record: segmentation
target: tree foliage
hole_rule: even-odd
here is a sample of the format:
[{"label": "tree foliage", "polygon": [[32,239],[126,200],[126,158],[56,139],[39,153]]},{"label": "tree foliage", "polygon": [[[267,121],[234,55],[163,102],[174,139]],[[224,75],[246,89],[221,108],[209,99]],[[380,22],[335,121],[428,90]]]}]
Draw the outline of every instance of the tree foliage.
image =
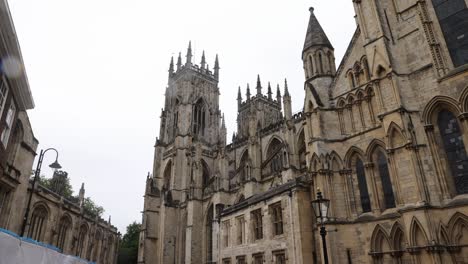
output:
[{"label": "tree foliage", "polygon": [[104,210],[102,206],[98,206],[90,197],[86,197],[83,202],[83,208],[86,213],[91,215],[95,217],[97,216],[101,217],[104,211]]},{"label": "tree foliage", "polygon": [[138,253],[139,236],[140,232],[141,225],[136,222],[132,222],[134,223],[129,224],[126,229],[126,233],[123,237],[119,249],[118,264],[137,263]]}]

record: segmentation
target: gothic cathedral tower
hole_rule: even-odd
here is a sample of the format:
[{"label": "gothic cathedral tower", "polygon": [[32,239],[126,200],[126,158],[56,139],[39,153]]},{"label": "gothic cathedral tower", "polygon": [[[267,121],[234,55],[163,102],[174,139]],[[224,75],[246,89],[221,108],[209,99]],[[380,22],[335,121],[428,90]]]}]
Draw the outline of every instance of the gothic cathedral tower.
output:
[{"label": "gothic cathedral tower", "polygon": [[156,263],[202,263],[203,246],[195,237],[202,237],[203,223],[204,214],[202,196],[203,186],[207,185],[210,180],[209,175],[214,175],[216,155],[226,144],[226,130],[223,118],[219,109],[219,65],[217,55],[213,70],[211,71],[203,53],[200,65],[194,64],[191,43],[189,44],[184,65],[180,53],[175,66],[172,58],[169,69],[168,86],[165,92],[165,105],[161,115],[160,135],[156,141],[154,161],[153,176],[148,176],[143,217],[142,232],[140,239],[143,246],[139,253],[139,263],[146,263],[145,260],[156,260]]}]

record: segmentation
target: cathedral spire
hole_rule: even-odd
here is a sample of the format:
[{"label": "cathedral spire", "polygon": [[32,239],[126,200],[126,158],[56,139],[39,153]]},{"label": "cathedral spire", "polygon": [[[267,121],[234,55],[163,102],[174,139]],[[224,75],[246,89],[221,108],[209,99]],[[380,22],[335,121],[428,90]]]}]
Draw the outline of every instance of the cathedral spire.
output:
[{"label": "cathedral spire", "polygon": [[328,38],[317,19],[314,13],[314,8],[312,7],[309,9],[310,13],[310,17],[308,27],[304,44],[303,51],[304,52],[308,49],[314,46],[326,46],[332,49],[334,49],[333,48]]},{"label": "cathedral spire", "polygon": [[214,69],[214,75],[216,80],[220,79],[219,78],[219,68],[220,70],[218,57],[217,53],[216,55]]},{"label": "cathedral spire", "polygon": [[280,105],[281,103],[281,96],[280,87],[278,83],[277,85],[277,93],[276,98],[277,96],[277,101]]},{"label": "cathedral spire", "polygon": [[177,71],[179,71],[180,70],[182,65],[181,52],[179,52],[179,54],[177,62]]},{"label": "cathedral spire", "polygon": [[270,99],[271,101],[272,97],[272,93],[271,86],[270,82],[268,82],[268,90],[267,95],[268,93],[268,99]]},{"label": "cathedral spire", "polygon": [[247,100],[250,100],[250,96],[251,96],[249,84],[247,84],[247,91],[246,92]]},{"label": "cathedral spire", "polygon": [[187,50],[186,61],[186,65],[191,65],[192,63],[192,54],[191,41],[189,41],[189,45]]},{"label": "cathedral spire", "polygon": [[169,75],[172,75],[174,72],[174,60],[173,55],[171,58],[169,70]]},{"label": "cathedral spire", "polygon": [[225,121],[225,117],[223,112],[222,117],[222,128],[226,128]]},{"label": "cathedral spire", "polygon": [[288,86],[287,79],[285,79],[285,84],[284,93],[284,97],[289,97],[290,95],[288,90]]},{"label": "cathedral spire", "polygon": [[257,91],[257,95],[261,95],[262,93],[261,88],[262,90],[260,78],[259,73],[257,76],[257,85],[256,87]]},{"label": "cathedral spire", "polygon": [[202,70],[204,69],[206,64],[205,55],[205,51],[203,51],[202,54],[201,62],[200,66],[201,64],[201,68]]},{"label": "cathedral spire", "polygon": [[239,85],[238,92],[237,100],[238,102],[238,107],[240,108],[242,101],[241,91],[241,87]]}]

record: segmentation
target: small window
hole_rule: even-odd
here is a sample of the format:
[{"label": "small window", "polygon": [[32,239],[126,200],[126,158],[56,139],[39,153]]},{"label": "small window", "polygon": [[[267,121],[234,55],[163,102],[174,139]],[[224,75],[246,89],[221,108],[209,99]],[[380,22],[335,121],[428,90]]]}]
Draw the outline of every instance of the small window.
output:
[{"label": "small window", "polygon": [[226,258],[224,259],[223,259],[222,263],[225,264],[231,264],[231,259],[230,258]]},{"label": "small window", "polygon": [[8,93],[8,89],[6,83],[2,80],[0,78],[0,117],[3,112],[4,107],[5,103]]},{"label": "small window", "polygon": [[245,256],[239,256],[235,259],[237,259],[237,264],[247,264]]},{"label": "small window", "polygon": [[282,211],[281,202],[279,202],[272,205],[271,204],[270,211],[272,215],[273,233],[275,236],[283,234],[283,224]]},{"label": "small window", "polygon": [[230,229],[230,222],[229,220],[225,220],[222,225],[223,231],[223,247],[225,248],[229,247],[229,241],[230,235],[229,237]]},{"label": "small window", "polygon": [[13,121],[15,114],[16,109],[13,101],[12,101],[8,110],[5,121],[5,126],[0,137],[0,139],[2,143],[5,148],[7,147],[8,142],[12,128]]},{"label": "small window", "polygon": [[260,253],[253,255],[253,263],[256,264],[263,264],[264,262],[264,255],[263,253]]},{"label": "small window", "polygon": [[257,240],[262,239],[263,237],[263,233],[262,216],[261,209],[257,209],[251,213],[251,215],[253,226],[254,239]]},{"label": "small window", "polygon": [[281,251],[277,252],[273,252],[273,254],[274,264],[286,264],[286,258],[285,253],[284,251]]},{"label": "small window", "polygon": [[236,218],[237,230],[237,245],[240,245],[244,243],[245,239],[245,221],[244,216],[241,216]]}]

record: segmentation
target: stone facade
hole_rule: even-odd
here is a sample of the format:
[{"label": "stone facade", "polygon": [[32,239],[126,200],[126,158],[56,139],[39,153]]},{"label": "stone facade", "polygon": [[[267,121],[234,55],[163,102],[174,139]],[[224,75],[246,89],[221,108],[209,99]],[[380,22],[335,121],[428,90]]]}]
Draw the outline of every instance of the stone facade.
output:
[{"label": "stone facade", "polygon": [[[18,234],[22,232],[23,221],[32,185],[30,181],[34,159],[37,153],[38,141],[34,136],[26,110],[34,109],[34,102],[29,86],[20,49],[8,6],[6,1],[0,0],[0,125],[0,228],[6,229]],[[25,231],[25,236],[56,246],[66,254],[75,255],[102,263],[115,263],[119,239],[117,229],[108,222],[85,213],[79,201],[70,201],[46,188],[37,184],[32,197],[31,209]],[[84,188],[79,194],[84,198]]]},{"label": "stone facade", "polygon": [[275,100],[269,84],[264,96],[259,77],[253,96],[248,85],[245,102],[239,88],[238,103],[238,127],[231,144],[226,145],[226,130],[218,102],[219,65],[217,58],[213,73],[207,68],[204,54],[200,66],[193,65],[190,45],[184,65],[180,55],[176,66],[171,60],[165,106],[161,115],[161,131],[156,143],[153,175],[147,179],[138,263],[323,263],[322,244],[310,203],[314,199],[317,187],[332,201],[326,223],[329,261],[333,263],[468,263],[468,43],[468,10],[466,1],[385,0],[381,1],[355,0],[357,28],[343,59],[336,69],[333,47],[311,9],[302,57],[305,75],[305,101],[303,111],[295,115],[291,114],[291,99],[285,82],[283,98],[278,88]]}]

